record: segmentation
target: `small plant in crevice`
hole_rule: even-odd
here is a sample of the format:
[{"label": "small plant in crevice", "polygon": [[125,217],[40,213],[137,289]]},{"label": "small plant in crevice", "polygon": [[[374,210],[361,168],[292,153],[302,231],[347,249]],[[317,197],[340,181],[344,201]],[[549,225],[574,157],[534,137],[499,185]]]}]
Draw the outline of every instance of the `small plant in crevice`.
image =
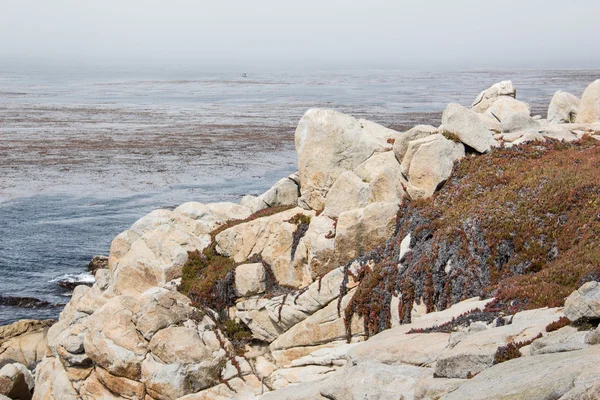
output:
[{"label": "small plant in crevice", "polygon": [[511,342],[504,346],[498,347],[498,348],[495,354],[493,363],[498,364],[512,359],[521,357],[522,355],[520,351],[521,348],[531,344],[534,341],[542,337],[543,336],[540,332],[537,336],[530,340],[518,342]]},{"label": "small plant in crevice", "polygon": [[299,214],[294,215],[291,219],[286,221],[287,222],[296,225],[296,231],[294,232],[291,249],[291,259],[293,262],[297,247],[300,241],[304,236],[308,230],[310,224],[311,218],[310,216],[299,213]]},{"label": "small plant in crevice", "polygon": [[555,331],[571,324],[571,321],[566,317],[564,316],[553,322],[549,324],[545,327],[546,332],[550,332]]}]

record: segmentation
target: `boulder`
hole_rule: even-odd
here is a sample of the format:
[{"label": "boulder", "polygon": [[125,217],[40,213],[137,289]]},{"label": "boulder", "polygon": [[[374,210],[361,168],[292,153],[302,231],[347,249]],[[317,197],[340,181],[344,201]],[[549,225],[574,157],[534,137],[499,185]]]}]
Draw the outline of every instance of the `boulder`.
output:
[{"label": "boulder", "polygon": [[477,97],[470,108],[477,113],[483,113],[488,110],[495,101],[499,98],[503,97],[507,97],[516,98],[516,91],[511,81],[502,81],[481,92]]},{"label": "boulder", "polygon": [[582,318],[586,318],[595,319],[600,318],[600,287],[597,281],[592,281],[584,284],[580,288],[569,295],[565,302],[564,313],[567,318],[572,321],[576,321]]},{"label": "boulder", "polygon": [[270,265],[278,284],[298,287],[312,282],[312,278],[306,270],[298,270],[293,267],[293,257],[291,253],[294,241],[294,235],[299,226],[289,221],[298,214],[313,218],[316,213],[298,208],[294,208],[271,216],[259,218],[248,222],[237,225],[223,231],[216,236],[217,250],[220,254],[231,257],[238,263],[243,262],[256,255],[260,255],[265,262]]},{"label": "boulder", "polygon": [[351,171],[347,171],[340,174],[335,181],[328,193],[325,199],[325,206],[323,214],[331,218],[337,218],[342,212],[364,207],[369,204],[370,197],[371,193],[369,184],[364,181]]},{"label": "boulder", "polygon": [[34,385],[34,381],[33,377],[29,371],[24,365],[17,363],[7,364],[0,369],[0,394],[8,397],[12,399],[28,400],[32,397],[31,392]]},{"label": "boulder", "polygon": [[65,369],[59,359],[55,357],[45,357],[39,365],[37,369],[35,384],[35,389],[33,397],[34,400],[79,400],[81,397],[75,389]]},{"label": "boulder", "polygon": [[350,260],[376,248],[387,240],[393,232],[395,225],[398,208],[398,203],[372,203],[364,208],[347,211],[340,214],[337,222],[335,238],[335,252],[338,263],[342,265]]},{"label": "boulder", "polygon": [[50,320],[45,320],[41,321],[35,320],[21,320],[6,326],[0,326],[0,363],[7,362],[16,362],[32,368],[42,359],[46,350],[47,338],[47,331],[54,321]]},{"label": "boulder", "polygon": [[529,117],[530,115],[530,108],[528,105],[513,98],[512,97],[502,96],[495,101],[485,113],[495,119],[501,123],[511,116],[516,115],[523,115]]},{"label": "boulder", "polygon": [[520,132],[528,130],[536,130],[540,128],[540,123],[532,118],[528,115],[524,113],[512,113],[502,120],[501,127],[501,131],[504,133]]},{"label": "boulder", "polygon": [[301,197],[298,203],[314,210],[320,210],[324,208],[327,194],[340,174],[346,171],[352,171],[376,152],[380,152],[390,148],[387,139],[396,137],[399,133],[382,126],[365,120],[358,120],[350,116],[332,110],[318,109],[310,109],[304,115],[300,121],[295,133],[295,143],[298,159]]},{"label": "boulder", "polygon": [[395,141],[393,145],[393,150],[396,158],[399,163],[402,163],[405,154],[408,149],[410,142],[416,140],[424,138],[428,136],[433,135],[439,133],[438,128],[428,125],[417,125],[406,132],[401,134]]},{"label": "boulder", "polygon": [[449,345],[442,353],[438,359],[435,368],[435,376],[447,378],[467,378],[469,374],[474,375],[492,366],[497,349],[511,342],[517,342],[530,340],[545,331],[545,327],[550,323],[558,319],[561,314],[559,309],[538,309],[518,313],[513,316],[511,324],[477,332],[458,332],[451,335]]},{"label": "boulder", "polygon": [[[120,257],[113,253],[113,248],[111,244],[111,255],[109,261],[109,265],[111,277],[111,285],[115,293],[137,296],[149,288],[163,285],[172,280],[181,276],[183,266],[187,260],[189,251],[197,250],[201,251],[209,245],[211,240],[209,235],[204,233],[198,222],[179,214],[169,216],[159,214],[146,216],[134,224],[131,230],[142,235],[131,243],[125,254]],[[163,223],[154,228],[157,219],[168,219],[169,223]],[[120,240],[119,236],[112,242],[116,246],[121,247]],[[124,249],[119,249],[120,254]]]},{"label": "boulder", "polygon": [[403,186],[407,183],[402,174],[400,164],[397,159],[394,152],[388,151],[389,152],[376,153],[355,169],[354,172],[362,181],[368,183],[370,191],[369,203],[380,202],[395,202],[400,203],[405,196],[405,192]]},{"label": "boulder", "polygon": [[590,84],[585,90],[582,96],[578,114],[577,113],[576,122],[582,124],[600,122],[600,78]]},{"label": "boulder", "polygon": [[430,197],[438,188],[442,184],[449,178],[453,169],[454,162],[464,157],[465,153],[464,147],[461,143],[457,143],[447,139],[442,134],[434,134],[421,139],[411,141],[401,166],[402,172],[409,182],[408,189],[411,198],[416,199]]},{"label": "boulder", "polygon": [[141,382],[145,384],[147,392],[155,398],[175,399],[213,386],[219,382],[222,365],[226,359],[226,351],[220,347],[220,343],[215,333],[211,331],[199,332],[196,328],[180,327],[170,327],[160,331],[153,337],[148,346],[150,351],[141,365]]},{"label": "boulder", "polygon": [[210,233],[230,220],[243,220],[249,217],[253,211],[246,207],[233,203],[225,202],[205,204],[196,202],[187,202],[176,208],[174,212],[179,213],[196,221],[202,226],[202,233]]},{"label": "boulder", "polygon": [[456,103],[450,103],[442,114],[442,126],[441,130],[452,134],[459,138],[461,142],[481,153],[489,151],[496,143],[491,133],[476,113]]},{"label": "boulder", "polygon": [[255,263],[251,264],[242,264],[235,268],[235,286],[238,296],[243,297],[248,297],[257,294],[263,293],[266,289],[266,272],[262,263]]},{"label": "boulder", "polygon": [[575,96],[567,92],[561,91],[556,91],[549,105],[547,118],[549,122],[558,124],[565,123],[575,123],[580,105],[580,100]]},{"label": "boulder", "polygon": [[113,298],[88,318],[89,333],[84,340],[85,353],[95,364],[100,366],[113,375],[127,378],[133,380],[139,380],[141,376],[141,364],[148,350],[148,342],[137,329],[133,321],[134,311],[137,302],[135,297],[128,296],[121,296]]},{"label": "boulder", "polygon": [[[466,381],[455,390],[442,397],[443,400],[482,399],[519,399],[538,400],[571,398],[572,399],[585,399],[585,397],[560,397],[569,393],[578,392],[582,394],[590,388],[592,382],[597,381],[600,377],[597,360],[600,355],[600,346],[595,346],[589,349],[565,353],[556,353],[517,358],[496,365],[491,368],[481,372],[472,379]],[[589,380],[581,379],[587,375],[591,376]]]},{"label": "boulder", "polygon": [[576,327],[567,326],[550,333],[542,338],[535,340],[529,347],[529,351],[531,355],[545,354],[570,351],[580,350],[589,346],[585,343],[588,332],[582,331],[578,331]]},{"label": "boulder", "polygon": [[[341,317],[338,313],[338,301],[333,301],[309,317],[298,323],[277,338],[270,346],[271,351],[282,350],[295,347],[309,347],[346,339],[346,330],[343,315],[343,311],[354,294],[355,289],[349,292],[342,300],[340,308],[341,312]],[[354,316],[351,322],[352,334],[357,337],[362,337],[364,331],[361,317]]]},{"label": "boulder", "polygon": [[259,299],[254,298],[245,300],[236,303],[236,317],[240,319],[251,331],[255,339],[269,343],[275,340],[285,329],[281,327],[278,319],[271,319],[267,310],[266,307],[270,300],[262,298]]},{"label": "boulder", "polygon": [[294,174],[280,180],[266,192],[259,196],[254,196],[250,195],[244,196],[240,202],[241,205],[249,208],[253,213],[269,207],[297,205],[299,196],[299,188],[296,178],[297,174]]}]

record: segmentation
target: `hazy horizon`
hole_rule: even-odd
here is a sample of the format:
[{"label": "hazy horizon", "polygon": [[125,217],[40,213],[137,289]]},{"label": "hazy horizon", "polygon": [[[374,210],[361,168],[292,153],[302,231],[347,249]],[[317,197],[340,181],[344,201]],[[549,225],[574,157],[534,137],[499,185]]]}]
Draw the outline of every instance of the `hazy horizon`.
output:
[{"label": "hazy horizon", "polygon": [[245,70],[329,68],[356,69],[474,69],[497,68],[597,68],[600,64],[599,42],[600,28],[596,18],[600,13],[600,2],[589,0],[572,0],[566,13],[563,2],[555,0],[504,1],[501,6],[469,0],[452,1],[432,0],[415,4],[380,0],[345,2],[312,0],[283,2],[273,0],[216,2],[177,0],[168,2],[132,0],[127,2],[108,1],[91,3],[72,0],[41,1],[27,0],[3,0],[0,16],[0,62],[5,65],[146,66],[166,66],[186,68]]}]

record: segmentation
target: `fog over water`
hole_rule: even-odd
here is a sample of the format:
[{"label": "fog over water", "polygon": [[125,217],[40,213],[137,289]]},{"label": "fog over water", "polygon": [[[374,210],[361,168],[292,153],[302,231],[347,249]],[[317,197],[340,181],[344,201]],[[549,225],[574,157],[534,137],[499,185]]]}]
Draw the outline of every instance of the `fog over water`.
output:
[{"label": "fog over water", "polygon": [[192,64],[199,68],[217,67],[244,70],[254,69],[327,67],[353,69],[367,67],[444,69],[449,68],[551,67],[596,67],[600,61],[598,49],[600,2],[593,0],[504,0],[500,2],[461,0],[394,1],[390,0],[296,0],[288,1],[268,0],[242,1],[172,0],[85,1],[73,0],[2,0],[0,16],[0,60],[17,59],[99,65],[113,64],[172,65]]}]

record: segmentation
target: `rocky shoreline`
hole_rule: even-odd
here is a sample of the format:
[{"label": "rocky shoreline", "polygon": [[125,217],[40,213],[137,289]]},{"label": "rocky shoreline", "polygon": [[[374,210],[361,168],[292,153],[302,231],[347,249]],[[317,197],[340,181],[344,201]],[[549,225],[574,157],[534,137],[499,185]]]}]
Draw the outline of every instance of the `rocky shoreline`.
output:
[{"label": "rocky shoreline", "polygon": [[[78,285],[58,321],[22,321],[0,328],[0,397],[27,399],[307,399],[566,399],[600,398],[600,371],[596,362],[600,349],[600,288],[593,260],[570,273],[577,284],[564,304],[505,292],[503,282],[542,271],[564,251],[559,244],[539,242],[503,242],[494,248],[481,235],[459,232],[448,235],[466,237],[463,245],[436,239],[431,216],[427,224],[406,210],[443,199],[450,190],[468,189],[464,181],[454,182],[459,166],[497,154],[502,159],[521,153],[540,160],[551,151],[571,151],[585,156],[577,164],[597,155],[600,141],[600,79],[589,85],[581,98],[558,91],[549,106],[547,120],[532,115],[528,105],[516,99],[516,90],[509,80],[494,85],[477,96],[470,109],[454,103],[444,109],[441,127],[420,125],[401,133],[369,121],[325,109],[309,109],[298,124],[295,136],[299,172],[283,178],[261,196],[245,196],[239,203],[185,203],[172,210],[157,210],[140,219],[113,240],[107,265],[100,261],[93,286]],[[598,185],[574,183],[570,203],[597,210]],[[597,222],[584,213],[586,220],[573,220],[583,241]],[[500,171],[490,190],[499,190],[510,179]],[[483,194],[486,182],[473,181],[475,194]],[[560,223],[563,210],[550,210]],[[537,254],[553,254],[541,262]],[[518,263],[511,260],[532,255]],[[588,246],[597,258],[597,248]]]}]

